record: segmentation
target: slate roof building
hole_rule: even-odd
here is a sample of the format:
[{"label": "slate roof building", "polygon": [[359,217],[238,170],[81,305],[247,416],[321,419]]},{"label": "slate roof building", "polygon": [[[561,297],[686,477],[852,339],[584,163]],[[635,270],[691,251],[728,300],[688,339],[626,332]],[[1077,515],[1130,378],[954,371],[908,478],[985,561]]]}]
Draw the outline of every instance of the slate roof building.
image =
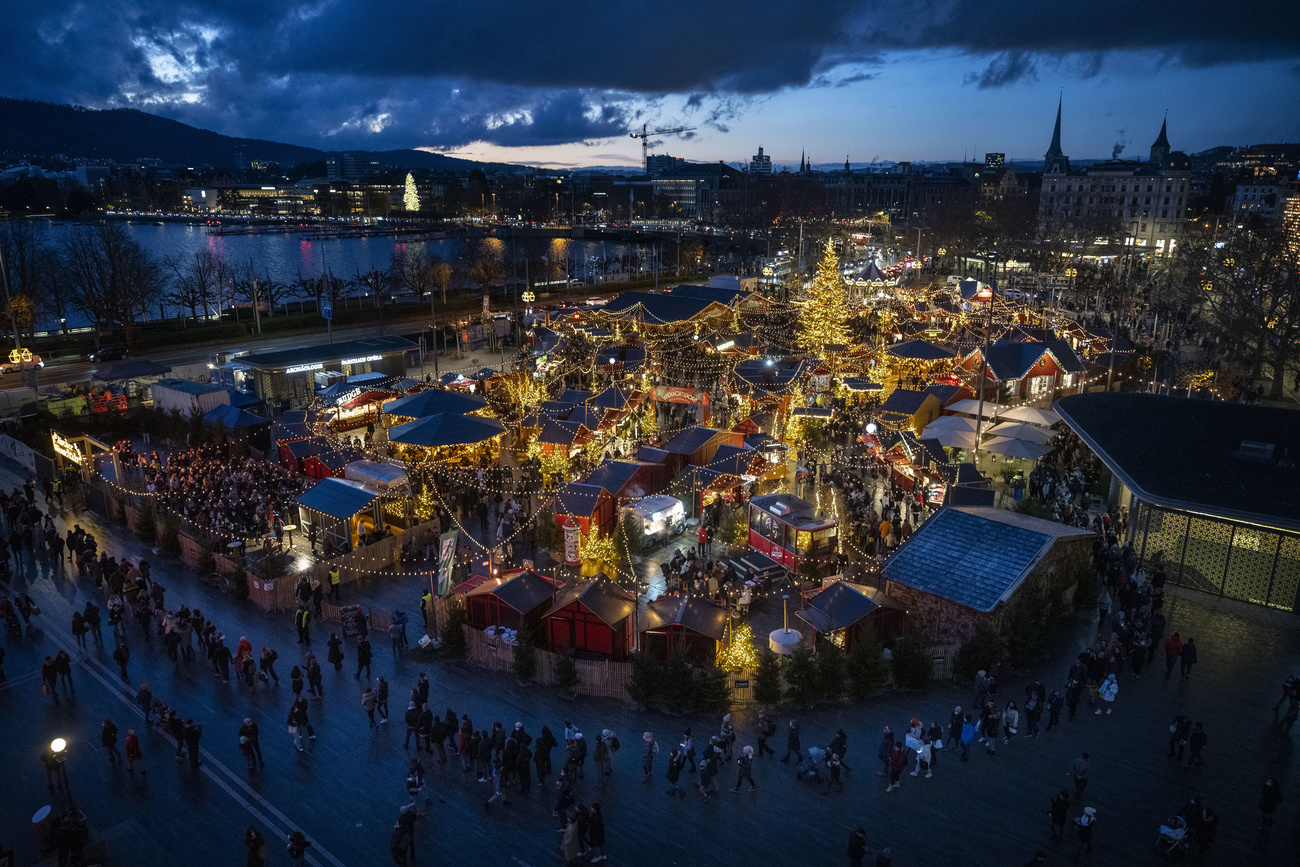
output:
[{"label": "slate roof building", "polygon": [[879,410],[879,417],[882,422],[895,430],[908,429],[917,434],[940,414],[941,408],[940,400],[934,394],[924,391],[896,388],[889,396]]},{"label": "slate roof building", "polygon": [[687,595],[662,596],[646,605],[640,636],[640,648],[650,659],[665,660],[680,651],[693,661],[701,664],[712,665],[724,639],[728,615],[726,609],[712,602]]},{"label": "slate roof building", "polygon": [[1124,533],[1147,570],[1163,569],[1168,581],[1222,596],[1289,611],[1300,611],[1300,429],[1294,409],[1131,393],[1098,393],[1066,397],[1057,402],[1054,409],[1112,473],[1109,502],[1129,511]]},{"label": "slate roof building", "polygon": [[1092,532],[994,507],[974,506],[944,506],[920,527],[882,567],[886,594],[906,606],[912,623],[926,638],[938,644],[961,644],[983,623],[999,628],[1003,617],[1017,599],[1046,608],[1055,592],[1066,592],[1075,582],[1076,569],[1087,568],[1091,550]]},{"label": "slate roof building", "polygon": [[557,653],[576,651],[582,654],[619,662],[627,660],[634,638],[635,595],[620,588],[601,572],[590,580],[571,586],[560,592],[543,618],[546,625],[547,649]]},{"label": "slate roof building", "polygon": [[[989,386],[998,388],[998,401],[1012,401],[1049,399],[1059,391],[1082,388],[1086,367],[1067,341],[1058,339],[1043,342],[999,340],[989,348],[986,378]],[[960,368],[978,375],[982,365],[982,346],[970,351],[958,364]]]},{"label": "slate roof building", "polygon": [[878,589],[842,581],[836,581],[807,595],[805,607],[796,613],[797,617],[807,623],[817,632],[830,637],[831,641],[847,653],[851,650],[868,624],[874,624],[877,635],[887,643],[903,624],[903,607]]}]

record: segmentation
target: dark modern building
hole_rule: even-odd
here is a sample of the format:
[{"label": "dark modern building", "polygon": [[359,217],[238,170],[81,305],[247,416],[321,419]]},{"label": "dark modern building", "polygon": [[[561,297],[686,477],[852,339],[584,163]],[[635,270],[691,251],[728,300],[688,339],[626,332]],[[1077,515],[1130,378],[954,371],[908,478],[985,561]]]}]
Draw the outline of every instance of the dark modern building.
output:
[{"label": "dark modern building", "polygon": [[1059,399],[1054,408],[1113,474],[1109,501],[1130,513],[1124,533],[1147,568],[1162,566],[1169,582],[1269,607],[1297,612],[1300,602],[1300,413],[1290,409],[1140,394],[1079,394]]},{"label": "dark modern building", "polygon": [[269,407],[280,407],[286,404],[305,404],[311,400],[318,386],[328,384],[320,380],[332,376],[337,377],[376,372],[400,377],[406,370],[406,354],[419,348],[414,343],[401,337],[386,336],[250,354],[237,359],[232,365],[236,370],[237,384],[250,389]]}]

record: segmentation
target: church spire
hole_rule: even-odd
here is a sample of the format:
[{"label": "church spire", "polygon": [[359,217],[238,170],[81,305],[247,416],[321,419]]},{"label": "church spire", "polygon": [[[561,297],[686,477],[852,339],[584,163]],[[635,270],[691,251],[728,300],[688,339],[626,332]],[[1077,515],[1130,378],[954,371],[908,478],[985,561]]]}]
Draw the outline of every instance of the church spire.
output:
[{"label": "church spire", "polygon": [[1070,170],[1068,157],[1064,155],[1061,145],[1061,123],[1063,98],[1058,101],[1058,109],[1051,143],[1045,155],[1044,166],[1044,173],[1061,173],[1068,174]]},{"label": "church spire", "polygon": [[1152,163],[1160,163],[1167,159],[1171,151],[1171,147],[1167,137],[1167,118],[1162,121],[1161,129],[1157,140],[1151,145],[1149,160]]}]

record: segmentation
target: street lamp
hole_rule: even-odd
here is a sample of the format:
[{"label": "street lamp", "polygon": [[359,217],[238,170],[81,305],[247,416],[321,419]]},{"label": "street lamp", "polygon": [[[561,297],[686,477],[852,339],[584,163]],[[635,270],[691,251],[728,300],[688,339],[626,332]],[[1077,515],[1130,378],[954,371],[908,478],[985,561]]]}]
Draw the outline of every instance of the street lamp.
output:
[{"label": "street lamp", "polygon": [[52,740],[48,747],[46,762],[47,781],[53,789],[56,779],[61,787],[71,792],[66,770],[67,744],[65,739],[58,737]]}]

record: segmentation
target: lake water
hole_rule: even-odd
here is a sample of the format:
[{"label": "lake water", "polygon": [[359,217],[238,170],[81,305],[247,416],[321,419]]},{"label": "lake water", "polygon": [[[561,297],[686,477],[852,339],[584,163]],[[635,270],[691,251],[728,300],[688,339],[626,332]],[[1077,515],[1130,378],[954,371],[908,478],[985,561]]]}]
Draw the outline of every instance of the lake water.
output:
[{"label": "lake water", "polygon": [[[559,241],[547,238],[521,238],[512,243],[508,229],[500,234],[500,239],[450,239],[411,243],[390,237],[313,240],[291,233],[236,235],[209,234],[203,225],[170,222],[163,224],[127,222],[126,228],[132,238],[158,259],[171,258],[187,259],[198,249],[212,249],[240,274],[246,273],[250,263],[256,276],[291,285],[301,278],[316,277],[326,269],[342,279],[373,270],[387,270],[397,247],[424,247],[428,253],[453,264],[474,253],[470,246],[485,243],[495,245],[499,254],[509,262],[513,245],[519,275],[522,280],[525,255],[535,262],[544,255],[573,260],[572,280],[579,281],[602,270],[597,260],[639,256],[650,249],[649,245],[611,243],[602,241]],[[47,222],[44,231],[46,242],[58,248],[79,224]],[[88,324],[74,314],[68,321],[70,328]],[[58,323],[42,322],[39,327],[52,328]],[[158,316],[156,306],[149,316]]]}]

